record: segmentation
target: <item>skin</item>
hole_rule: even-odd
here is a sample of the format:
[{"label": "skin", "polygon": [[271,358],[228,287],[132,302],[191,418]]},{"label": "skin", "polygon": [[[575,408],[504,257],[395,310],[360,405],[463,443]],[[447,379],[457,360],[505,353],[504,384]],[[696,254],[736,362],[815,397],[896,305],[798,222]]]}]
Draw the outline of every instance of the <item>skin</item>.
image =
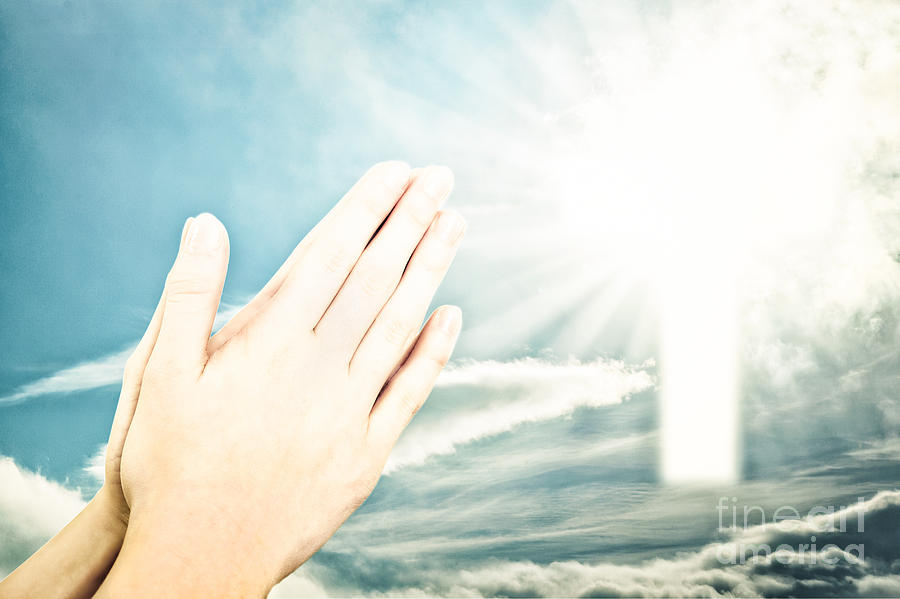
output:
[{"label": "skin", "polygon": [[441,307],[419,331],[430,300],[454,257],[465,228],[461,216],[438,210],[452,188],[452,174],[441,166],[412,171],[405,164],[393,162],[374,166],[298,246],[261,293],[213,338],[210,334],[227,268],[228,242],[224,226],[208,213],[187,222],[182,244],[151,325],[128,365],[108,449],[106,479],[97,508],[103,519],[123,524],[124,542],[96,596],[265,596],[271,587],[310,557],[370,494],[399,435],[427,397],[452,350],[462,322],[458,307]]}]

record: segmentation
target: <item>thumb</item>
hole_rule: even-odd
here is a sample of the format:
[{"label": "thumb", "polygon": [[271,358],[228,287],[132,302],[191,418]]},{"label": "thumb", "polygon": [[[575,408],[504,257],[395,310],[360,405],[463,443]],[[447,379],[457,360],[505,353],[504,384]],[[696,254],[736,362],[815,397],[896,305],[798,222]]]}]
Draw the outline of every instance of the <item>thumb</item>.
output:
[{"label": "thumb", "polygon": [[185,368],[202,367],[207,358],[206,349],[219,303],[226,274],[229,254],[227,233],[222,223],[211,214],[202,213],[191,221],[183,244],[167,279],[165,293],[165,307],[155,350],[165,354],[168,361],[174,362]]}]

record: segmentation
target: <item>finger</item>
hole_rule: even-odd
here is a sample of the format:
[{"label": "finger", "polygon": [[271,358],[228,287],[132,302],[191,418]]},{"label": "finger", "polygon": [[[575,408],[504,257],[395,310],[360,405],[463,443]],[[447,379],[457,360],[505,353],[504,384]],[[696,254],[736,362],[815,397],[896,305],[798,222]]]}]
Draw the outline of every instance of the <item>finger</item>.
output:
[{"label": "finger", "polygon": [[[271,300],[279,291],[288,273],[300,257],[319,234],[322,228],[326,228],[329,218],[334,216],[335,210],[333,210],[312,229],[295,248],[287,259],[273,276],[253,299],[244,307],[210,339],[207,350],[210,355],[222,347],[231,338],[245,327],[258,315],[265,310]],[[410,174],[410,181],[415,181],[424,169],[415,167]]]},{"label": "finger", "polygon": [[403,358],[412,343],[435,293],[446,273],[457,251],[465,230],[465,223],[461,216],[451,211],[445,211],[436,217],[414,253],[398,286],[371,326],[357,348],[350,365],[350,374],[363,377],[371,382],[376,392]]},{"label": "finger", "polygon": [[[345,354],[348,363],[360,341],[396,288],[413,252],[422,239],[440,205],[445,201],[452,187],[453,175],[447,167],[429,167],[421,178],[413,183],[400,200],[380,230],[365,250],[332,303],[314,329],[321,338],[329,340],[329,346]],[[420,314],[415,325],[416,331],[425,314]]]},{"label": "finger", "polygon": [[160,358],[186,369],[197,367],[201,369],[207,356],[206,349],[224,283],[228,260],[228,239],[224,226],[211,214],[204,213],[197,216],[191,223],[183,246],[167,279],[165,305],[156,347],[153,356],[160,352]]},{"label": "finger", "polygon": [[370,169],[335,207],[317,228],[314,238],[303,251],[287,274],[276,296],[272,298],[264,318],[268,325],[292,335],[299,329],[311,332],[329,305],[375,232],[393,208],[407,186],[410,174],[409,166],[401,162],[384,162]]},{"label": "finger", "polygon": [[[147,329],[136,347],[126,362],[123,375],[123,381],[110,433],[109,446],[116,448],[121,448],[135,410],[143,378],[143,374],[152,351],[156,343],[162,320],[166,297],[166,293],[164,288]],[[179,249],[183,247],[186,236],[193,217],[186,219],[183,229]]]},{"label": "finger", "polygon": [[[125,394],[136,396],[140,388],[144,370],[157,340],[163,316],[166,298],[166,292],[164,288],[147,329],[136,347],[126,362],[123,377],[122,393],[120,397],[120,405]],[[190,226],[195,218],[189,216],[183,227],[179,248],[179,252],[182,251]],[[118,410],[114,422],[118,417]]]},{"label": "finger", "polygon": [[[145,333],[135,349],[126,362],[124,370],[122,385],[115,412],[108,442],[108,447],[121,448],[134,414],[142,383],[144,371],[157,339],[162,319],[166,295],[164,290]],[[107,458],[119,456],[111,456],[107,452]],[[118,463],[113,463],[113,467],[118,467]]]},{"label": "finger", "polygon": [[423,329],[408,358],[382,392],[372,410],[369,419],[369,440],[385,457],[411,419],[424,403],[431,391],[440,372],[447,363],[457,340],[461,326],[461,310],[454,306],[445,306],[436,310]]}]

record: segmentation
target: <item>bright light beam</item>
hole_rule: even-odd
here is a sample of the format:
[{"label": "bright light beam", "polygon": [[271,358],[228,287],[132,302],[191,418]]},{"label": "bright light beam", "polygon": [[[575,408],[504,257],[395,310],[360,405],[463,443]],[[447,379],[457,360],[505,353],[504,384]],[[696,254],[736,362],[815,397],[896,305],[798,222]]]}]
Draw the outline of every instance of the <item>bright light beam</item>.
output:
[{"label": "bright light beam", "polygon": [[733,261],[728,259],[728,252],[716,247],[704,248],[692,243],[690,248],[680,248],[671,255],[682,264],[668,272],[662,287],[661,350],[661,466],[664,480],[668,483],[728,483],[736,481],[739,476],[737,360],[738,351],[737,330],[738,315]]},{"label": "bright light beam", "polygon": [[[861,156],[885,152],[883,131],[896,129],[896,88],[883,82],[896,80],[896,51],[859,10],[810,2],[786,11],[778,5],[741,4],[700,11],[676,10],[655,16],[610,3],[575,3],[575,11],[590,49],[585,57],[582,45],[543,44],[523,32],[517,39],[541,82],[534,107],[496,89],[504,77],[489,77],[491,96],[510,98],[510,114],[538,119],[527,127],[495,129],[480,147],[490,151],[479,163],[492,165],[500,154],[508,165],[528,165],[502,180],[526,182],[514,195],[534,201],[495,217],[487,235],[492,248],[536,247],[582,260],[588,268],[552,271],[554,260],[542,261],[540,272],[553,274],[511,310],[505,304],[500,315],[468,338],[478,348],[499,349],[500,329],[504,345],[547,338],[566,351],[624,354],[615,330],[637,320],[628,348],[660,359],[661,477],[669,483],[729,483],[740,477],[738,401],[742,344],[737,334],[744,325],[748,341],[768,335],[780,325],[752,305],[799,301],[794,270],[800,268],[810,285],[841,288],[820,256],[800,261],[796,248],[831,247],[833,235],[847,236],[844,207],[863,200],[846,192],[859,188],[858,178],[872,176]],[[480,131],[460,136],[455,126],[451,137],[467,144],[460,154],[473,155],[469,138],[484,138]],[[534,233],[510,226],[515,217],[539,224]],[[551,226],[559,245],[550,246],[539,232]],[[659,347],[648,333],[660,315]],[[848,258],[840,255],[838,269],[847,273]],[[630,309],[623,324],[620,303]],[[484,180],[498,179],[493,169]]]}]

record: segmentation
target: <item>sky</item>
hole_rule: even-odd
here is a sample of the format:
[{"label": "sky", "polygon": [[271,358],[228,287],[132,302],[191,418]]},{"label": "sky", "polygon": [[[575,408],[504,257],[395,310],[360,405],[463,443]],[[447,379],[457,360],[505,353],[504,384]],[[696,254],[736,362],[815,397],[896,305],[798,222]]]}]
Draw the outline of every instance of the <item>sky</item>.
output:
[{"label": "sky", "polygon": [[[390,159],[451,166],[457,182],[450,204],[468,220],[467,238],[434,304],[459,304],[465,319],[456,354],[430,399],[398,444],[373,495],[321,551],[274,590],[272,596],[855,596],[900,596],[900,68],[900,5],[886,1],[663,2],[302,2],[277,4],[71,2],[0,3],[0,532],[0,575],[10,571],[75,515],[101,483],[102,459],[125,359],[147,325],[188,215],[212,211],[230,231],[231,259],[219,320],[223,323],[263,285],[298,241],[372,163]],[[673,387],[673,363],[690,370],[688,397],[726,382],[734,386],[739,479],[702,484],[667,485],[663,471],[661,403]],[[731,426],[708,411],[684,408],[680,421],[711,438]],[[768,521],[784,505],[805,516],[817,505],[835,511],[779,528]],[[784,547],[772,555],[723,562],[720,556],[761,544]],[[844,513],[850,527],[831,526]]]}]

